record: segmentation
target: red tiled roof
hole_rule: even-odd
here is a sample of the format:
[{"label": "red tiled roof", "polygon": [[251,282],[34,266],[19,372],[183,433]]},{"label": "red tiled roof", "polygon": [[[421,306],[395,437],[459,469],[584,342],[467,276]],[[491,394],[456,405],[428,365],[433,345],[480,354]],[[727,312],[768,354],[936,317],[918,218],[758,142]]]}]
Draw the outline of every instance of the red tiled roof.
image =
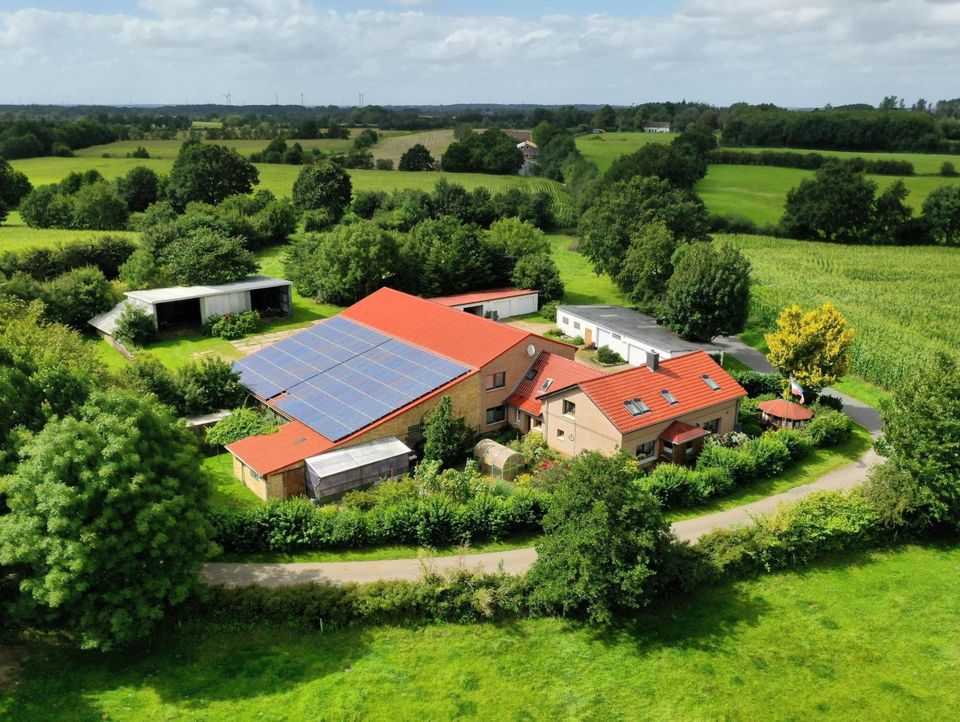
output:
[{"label": "red tiled roof", "polygon": [[510,288],[499,288],[476,292],[453,295],[434,297],[427,300],[450,307],[508,298],[518,297],[539,293],[535,290]]},{"label": "red tiled roof", "polygon": [[298,421],[294,420],[282,425],[275,433],[251,436],[226,446],[227,450],[236,456],[259,475],[264,476],[297,463],[308,457],[325,452],[335,446],[332,441]]},{"label": "red tiled roof", "polygon": [[[621,433],[625,434],[650,425],[667,421],[716,404],[746,396],[745,390],[711,358],[702,350],[660,362],[659,371],[653,372],[645,365],[580,383],[580,387]],[[623,403],[639,397],[651,411],[634,417]],[[671,405],[660,393],[667,389],[679,402]],[[720,387],[713,391],[701,377],[707,374]]]},{"label": "red tiled roof", "polygon": [[546,378],[553,379],[548,392],[556,391],[604,375],[601,371],[547,352],[541,352],[531,369],[537,373],[531,380],[524,378],[506,402],[536,416],[541,416],[542,406],[540,398],[543,394],[540,390]]},{"label": "red tiled roof", "polygon": [[710,434],[710,432],[704,429],[686,423],[681,421],[673,421],[659,436],[659,438],[674,444],[681,444]]},{"label": "red tiled roof", "polygon": [[813,419],[813,412],[806,408],[798,404],[782,399],[774,399],[761,402],[757,407],[762,411],[770,415],[781,419],[802,421]]},{"label": "red tiled roof", "polygon": [[542,338],[514,327],[461,312],[421,298],[388,288],[382,288],[343,311],[342,316],[386,334],[476,368],[484,366],[526,339]]}]

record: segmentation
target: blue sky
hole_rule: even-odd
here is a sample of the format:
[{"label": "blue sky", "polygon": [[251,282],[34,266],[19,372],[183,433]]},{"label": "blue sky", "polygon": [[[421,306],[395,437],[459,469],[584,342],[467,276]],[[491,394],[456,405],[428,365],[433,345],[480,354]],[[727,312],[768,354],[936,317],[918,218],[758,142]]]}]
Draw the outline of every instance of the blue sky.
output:
[{"label": "blue sky", "polygon": [[960,49],[960,0],[556,0],[467,2],[463,0],[199,0],[0,0],[0,102],[117,103],[216,103],[228,89],[236,103],[298,102],[302,91],[308,104],[350,104],[363,91],[367,103],[408,104],[475,102],[579,103],[630,103],[683,98],[725,104],[743,100],[802,107],[855,102],[877,103],[887,94],[931,100],[960,96],[955,76]]}]

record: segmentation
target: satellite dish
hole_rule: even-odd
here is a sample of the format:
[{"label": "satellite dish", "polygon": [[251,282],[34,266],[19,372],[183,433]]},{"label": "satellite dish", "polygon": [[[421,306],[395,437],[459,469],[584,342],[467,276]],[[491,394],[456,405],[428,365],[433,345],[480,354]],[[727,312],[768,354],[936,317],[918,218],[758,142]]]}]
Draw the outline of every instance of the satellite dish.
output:
[{"label": "satellite dish", "polygon": [[526,351],[527,355],[531,357],[536,353],[536,350],[535,345],[531,344],[527,346]]}]

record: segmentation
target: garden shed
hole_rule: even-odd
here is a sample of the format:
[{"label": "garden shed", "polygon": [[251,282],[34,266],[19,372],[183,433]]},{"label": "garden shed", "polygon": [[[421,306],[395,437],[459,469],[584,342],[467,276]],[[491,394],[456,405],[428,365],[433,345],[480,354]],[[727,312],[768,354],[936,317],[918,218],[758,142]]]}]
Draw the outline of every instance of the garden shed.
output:
[{"label": "garden shed", "polygon": [[475,459],[480,463],[482,472],[488,475],[507,480],[513,480],[523,469],[525,465],[522,455],[506,446],[491,439],[482,439],[476,446],[474,452]]},{"label": "garden shed", "polygon": [[796,429],[804,427],[813,417],[813,411],[793,402],[782,399],[774,399],[759,403],[758,405],[763,423],[779,429]]},{"label": "garden shed", "polygon": [[415,457],[409,447],[395,437],[388,437],[332,451],[305,459],[307,493],[313,498],[321,499],[337,495],[370,484],[399,477],[406,473]]}]

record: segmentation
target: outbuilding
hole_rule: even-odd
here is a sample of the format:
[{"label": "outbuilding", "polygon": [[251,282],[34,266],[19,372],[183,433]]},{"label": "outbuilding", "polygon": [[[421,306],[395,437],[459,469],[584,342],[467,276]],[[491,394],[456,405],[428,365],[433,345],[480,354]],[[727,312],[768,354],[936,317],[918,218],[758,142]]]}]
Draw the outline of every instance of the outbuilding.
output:
[{"label": "outbuilding", "polygon": [[612,305],[565,305],[557,307],[556,323],[558,328],[566,335],[573,338],[581,337],[585,345],[596,347],[606,346],[617,353],[633,366],[642,366],[648,362],[648,356],[656,354],[659,360],[666,360],[698,351],[703,351],[722,360],[723,349],[719,346],[688,341],[669,329],[661,325],[652,317],[622,306]]},{"label": "outbuilding", "polygon": [[316,499],[329,498],[363,486],[397,478],[406,473],[415,457],[411,449],[395,437],[388,437],[327,452],[305,459],[307,494]]},{"label": "outbuilding", "polygon": [[484,291],[447,296],[435,297],[430,300],[445,306],[478,316],[496,320],[537,312],[539,307],[539,295],[537,290],[510,288],[500,288]]},{"label": "outbuilding", "polygon": [[758,405],[763,423],[776,428],[796,429],[805,426],[813,417],[813,412],[809,409],[796,403],[782,399],[773,399],[761,402]]},{"label": "outbuilding", "polygon": [[490,476],[506,480],[513,480],[523,469],[525,465],[522,455],[506,446],[491,439],[482,439],[475,445],[474,456],[480,464],[482,472]]}]

